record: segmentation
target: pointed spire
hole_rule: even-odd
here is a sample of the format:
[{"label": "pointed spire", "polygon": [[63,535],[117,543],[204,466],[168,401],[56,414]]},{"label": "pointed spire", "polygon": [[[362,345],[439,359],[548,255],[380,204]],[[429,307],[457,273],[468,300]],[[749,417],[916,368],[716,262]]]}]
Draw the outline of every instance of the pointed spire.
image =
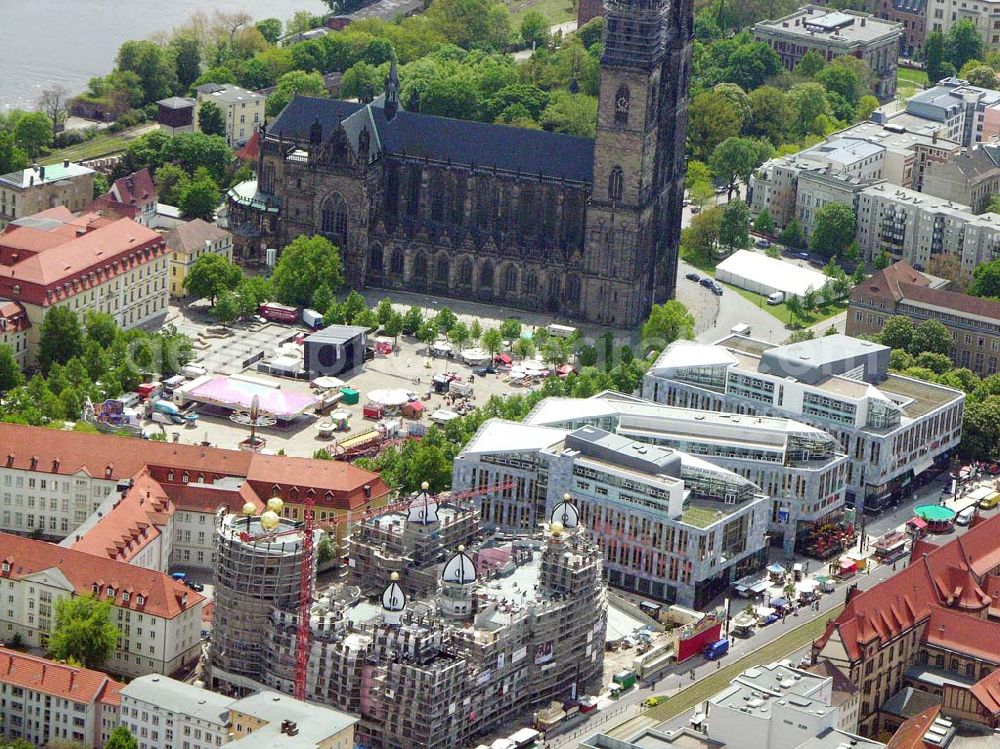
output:
[{"label": "pointed spire", "polygon": [[389,73],[386,80],[385,89],[385,97],[384,110],[386,118],[391,121],[395,116],[398,110],[399,104],[399,92],[400,84],[398,72],[397,60],[394,53],[391,60]]}]

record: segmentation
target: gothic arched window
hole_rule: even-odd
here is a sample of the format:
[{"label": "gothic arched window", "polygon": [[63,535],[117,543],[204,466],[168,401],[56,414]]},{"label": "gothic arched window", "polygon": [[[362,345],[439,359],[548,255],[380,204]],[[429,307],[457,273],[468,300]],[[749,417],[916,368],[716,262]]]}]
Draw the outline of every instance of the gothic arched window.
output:
[{"label": "gothic arched window", "polygon": [[623,85],[619,87],[615,97],[614,105],[615,109],[615,114],[614,118],[615,124],[622,125],[628,124],[629,119],[630,97],[630,91],[627,86]]},{"label": "gothic arched window", "polygon": [[479,287],[492,290],[494,277],[493,266],[490,261],[486,261],[480,268],[479,279]]},{"label": "gothic arched window", "polygon": [[426,279],[428,267],[426,255],[422,252],[419,252],[416,256],[414,260],[413,276],[417,279],[421,280]]},{"label": "gothic arched window", "polygon": [[431,177],[430,183],[431,203],[431,220],[438,222],[444,221],[445,216],[445,205],[446,199],[445,190],[444,177],[440,171],[434,171]]},{"label": "gothic arched window", "polygon": [[527,295],[534,295],[538,293],[538,288],[539,286],[537,274],[533,271],[528,271],[525,276],[524,285],[524,293]]},{"label": "gothic arched window", "polygon": [[382,246],[377,243],[372,245],[369,255],[369,272],[374,275],[381,276],[383,272],[384,263]]},{"label": "gothic arched window", "polygon": [[397,275],[403,275],[404,269],[404,257],[401,249],[395,248],[392,253],[390,264],[390,273]]},{"label": "gothic arched window", "polygon": [[329,236],[334,243],[342,246],[346,243],[348,232],[348,210],[346,202],[339,194],[335,193],[325,199],[321,211],[321,232]]},{"label": "gothic arched window", "polygon": [[459,269],[459,283],[463,285],[471,285],[473,276],[473,263],[471,259],[467,258],[462,260]]},{"label": "gothic arched window", "polygon": [[501,286],[502,284],[502,291],[509,293],[517,292],[518,272],[516,265],[507,265],[503,270]]},{"label": "gothic arched window", "polygon": [[581,283],[579,277],[572,275],[567,277],[566,290],[566,297],[569,302],[573,303],[577,303],[580,301],[581,293]]},{"label": "gothic arched window", "polygon": [[443,254],[438,257],[436,270],[437,282],[446,283],[449,281],[449,257],[445,254]]},{"label": "gothic arched window", "polygon": [[616,202],[621,200],[623,191],[623,174],[622,170],[619,166],[615,166],[610,172],[608,186],[608,199]]}]

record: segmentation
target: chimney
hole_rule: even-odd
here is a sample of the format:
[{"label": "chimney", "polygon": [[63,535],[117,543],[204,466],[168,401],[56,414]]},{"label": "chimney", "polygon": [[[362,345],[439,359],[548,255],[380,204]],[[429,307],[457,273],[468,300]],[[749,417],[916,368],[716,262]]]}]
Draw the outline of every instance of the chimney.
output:
[{"label": "chimney", "polygon": [[863,16],[860,20],[860,26],[864,27],[866,24],[866,18],[864,17]]},{"label": "chimney", "polygon": [[45,166],[43,165],[39,167],[39,177],[40,181],[44,181],[45,179]]},{"label": "chimney", "polygon": [[69,159],[64,159],[64,160],[63,164],[64,168],[68,168],[70,163]]}]

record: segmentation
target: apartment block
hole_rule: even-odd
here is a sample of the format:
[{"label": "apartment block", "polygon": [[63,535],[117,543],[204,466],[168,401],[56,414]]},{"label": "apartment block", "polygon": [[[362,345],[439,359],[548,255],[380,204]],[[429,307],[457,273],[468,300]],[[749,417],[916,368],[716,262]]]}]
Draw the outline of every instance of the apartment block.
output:
[{"label": "apartment block", "polygon": [[207,254],[216,254],[233,261],[233,236],[228,231],[200,219],[195,219],[181,224],[170,231],[166,236],[166,244],[172,250],[170,266],[170,295],[176,297],[185,296],[184,281],[191,268],[198,259]]},{"label": "apartment block", "polygon": [[936,85],[909,98],[906,103],[906,113],[911,116],[938,123],[945,127],[949,139],[956,140],[966,148],[972,148],[981,142],[986,110],[1000,103],[1000,92],[972,85],[962,79],[951,77],[942,80]]},{"label": "apartment block", "polygon": [[908,487],[926,471],[944,466],[961,437],[964,393],[888,372],[888,347],[840,335],[780,346],[734,334],[713,344],[679,340],[667,347],[643,378],[642,397],[669,405],[749,415],[773,416],[796,419],[833,434],[850,461],[847,470],[847,500],[860,511],[877,512],[908,491]]},{"label": "apartment block", "polygon": [[72,744],[101,749],[117,722],[119,703],[119,692],[123,685],[102,672],[77,666],[68,665],[0,646],[0,737],[7,742],[23,740],[40,747],[57,743]]},{"label": "apartment block", "polygon": [[154,672],[173,673],[197,661],[200,651],[201,610],[205,599],[163,573],[134,566],[128,563],[54,546],[45,542],[2,533],[0,539],[0,587],[7,602],[0,605],[0,635],[6,639],[19,635],[29,647],[44,647],[54,625],[54,609],[57,600],[78,595],[94,596],[112,604],[112,619],[122,634],[114,653],[106,665],[108,672],[132,677]]},{"label": "apartment block", "polygon": [[899,56],[911,59],[921,59],[926,35],[927,15],[927,0],[879,0],[875,7],[875,15],[885,20],[900,24],[902,28],[899,51]]},{"label": "apartment block", "polygon": [[846,55],[865,61],[876,77],[872,92],[880,101],[891,100],[895,94],[897,61],[903,25],[879,19],[869,14],[852,11],[832,11],[828,8],[815,5],[805,5],[791,14],[776,20],[761,21],[754,25],[754,40],[767,42],[776,52],[787,69],[792,70],[808,51],[817,51],[827,60]]},{"label": "apartment block", "polygon": [[909,699],[917,710],[940,704],[940,716],[987,735],[1000,726],[1000,703],[995,699],[1000,681],[1000,654],[993,645],[1000,637],[1000,626],[994,602],[1000,576],[996,542],[1000,518],[985,519],[977,518],[967,533],[942,546],[920,540],[914,542],[909,563],[899,573],[865,591],[851,590],[844,611],[828,623],[824,634],[813,643],[812,654],[814,662],[829,662],[845,672],[860,691],[859,731],[866,736],[897,729],[905,719],[899,715],[899,705]]},{"label": "apartment block", "polygon": [[704,460],[666,447],[640,442],[589,425],[569,430],[491,420],[485,423],[454,460],[453,485],[457,491],[514,481],[512,490],[482,496],[480,504],[484,522],[500,529],[532,530],[568,494],[579,508],[581,523],[588,528],[604,552],[604,565],[609,585],[697,609],[729,587],[730,583],[764,566],[764,538],[772,504],[749,479]]},{"label": "apartment block", "polygon": [[0,236],[0,297],[20,303],[26,311],[31,326],[27,329],[28,362],[33,364],[40,336],[41,323],[50,307],[61,306],[71,310],[81,317],[90,310],[110,314],[122,329],[154,325],[165,318],[167,311],[168,250],[161,235],[127,218],[114,219],[94,213],[74,216],[68,207],[61,205],[32,215],[22,215],[8,224]]},{"label": "apartment block", "polygon": [[992,51],[1000,48],[1000,27],[996,20],[1000,13],[1000,4],[993,0],[982,0],[972,3],[959,0],[928,0],[926,31],[947,33],[957,21],[968,20],[973,22],[982,39],[986,51]]},{"label": "apartment block", "polygon": [[238,147],[245,144],[264,121],[266,97],[260,93],[252,92],[234,85],[210,83],[196,87],[196,102],[193,120],[195,130],[200,131],[199,117],[202,105],[207,101],[213,101],[222,111],[224,121],[226,142],[231,147]]},{"label": "apartment block", "polygon": [[92,202],[95,170],[65,160],[62,164],[35,166],[0,176],[0,229],[14,220],[63,205],[70,211],[81,211]]},{"label": "apartment block", "polygon": [[857,207],[857,241],[865,258],[871,261],[884,250],[895,259],[900,259],[919,269],[925,268],[935,254],[952,254],[960,263],[960,273],[970,280],[977,265],[1000,257],[1000,214],[986,213],[975,215],[968,206],[892,185],[878,184],[861,190]]},{"label": "apartment block", "polygon": [[979,214],[984,212],[995,194],[1000,193],[1000,146],[985,144],[964,153],[946,163],[938,163],[928,166],[924,177],[923,192],[960,204],[969,206],[973,213]]},{"label": "apartment block", "polygon": [[548,398],[540,402],[525,419],[523,423],[571,430],[584,426],[596,427],[636,441],[667,447],[702,459],[746,478],[771,499],[768,532],[771,543],[782,545],[787,552],[809,553],[814,536],[825,525],[839,523],[843,515],[848,460],[833,437],[821,429],[788,419],[759,416],[747,418],[738,415],[674,407],[607,391],[588,399]]},{"label": "apartment block", "polygon": [[121,724],[135,736],[140,749],[214,749],[224,744],[243,749],[271,749],[279,745],[285,749],[353,749],[355,717],[324,707],[307,703],[288,696],[265,691],[240,699],[224,695],[158,674],[136,678],[121,690]]},{"label": "apartment block", "polygon": [[872,335],[880,331],[888,319],[895,315],[906,316],[918,324],[926,320],[935,320],[943,324],[952,336],[950,355],[956,366],[970,369],[983,378],[997,373],[1000,360],[1000,302],[991,299],[975,297],[932,286],[930,279],[914,269],[903,260],[877,273],[851,290],[847,322],[847,335]]}]

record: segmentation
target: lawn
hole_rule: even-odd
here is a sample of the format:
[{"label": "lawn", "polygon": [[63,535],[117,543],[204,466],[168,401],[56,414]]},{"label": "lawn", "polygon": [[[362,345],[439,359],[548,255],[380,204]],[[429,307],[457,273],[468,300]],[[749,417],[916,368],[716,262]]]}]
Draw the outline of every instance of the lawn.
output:
[{"label": "lawn", "polygon": [[[765,296],[754,292],[723,283],[725,287],[741,295],[755,305],[771,314],[786,325],[790,324],[792,315],[786,304],[768,305]],[[830,304],[820,304],[812,312],[804,312],[796,319],[802,327],[810,327],[824,320],[832,317],[846,310],[847,306],[847,301],[840,301]]]},{"label": "lawn", "polygon": [[128,142],[150,129],[148,125],[142,125],[115,134],[107,133],[99,135],[85,142],[54,151],[39,161],[43,164],[59,163],[65,159],[75,162],[117,154],[125,150]]},{"label": "lawn", "polygon": [[518,30],[521,20],[526,12],[530,10],[535,10],[542,14],[552,25],[565,22],[576,18],[576,5],[575,0],[510,0],[506,3],[510,13],[512,26]]},{"label": "lawn", "polygon": [[926,71],[915,70],[903,68],[898,68],[897,73],[897,98],[901,99],[905,99],[915,94],[918,90],[922,90],[928,86],[928,77]]},{"label": "lawn", "polygon": [[[790,631],[773,641],[709,674],[673,696],[666,697],[664,701],[640,714],[639,719],[648,725],[650,720],[667,721],[691,709],[728,686],[734,677],[751,666],[778,661],[813,641],[824,631],[827,621],[842,612],[842,604]],[[634,732],[628,721],[607,732],[613,737],[624,738]]]}]

